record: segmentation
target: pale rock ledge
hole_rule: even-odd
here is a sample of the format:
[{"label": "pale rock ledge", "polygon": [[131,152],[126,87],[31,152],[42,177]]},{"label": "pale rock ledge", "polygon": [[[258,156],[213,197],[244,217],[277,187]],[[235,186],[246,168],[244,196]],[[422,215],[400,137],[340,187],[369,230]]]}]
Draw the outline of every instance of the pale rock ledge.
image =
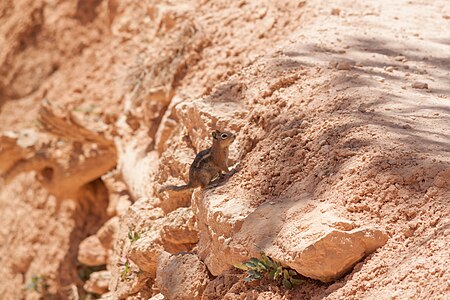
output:
[{"label": "pale rock ledge", "polygon": [[245,193],[221,193],[222,189],[217,189],[213,191],[195,192],[193,199],[193,210],[197,214],[200,233],[200,240],[198,246],[199,254],[212,274],[216,276],[251,257],[259,257],[259,253],[263,252],[281,263],[294,269],[305,276],[325,282],[330,282],[339,278],[349,271],[357,262],[383,245],[387,242],[388,236],[383,230],[369,226],[360,227],[353,222],[341,217],[331,206],[312,200],[301,194],[297,199],[281,199],[264,203],[255,208],[249,206]]}]

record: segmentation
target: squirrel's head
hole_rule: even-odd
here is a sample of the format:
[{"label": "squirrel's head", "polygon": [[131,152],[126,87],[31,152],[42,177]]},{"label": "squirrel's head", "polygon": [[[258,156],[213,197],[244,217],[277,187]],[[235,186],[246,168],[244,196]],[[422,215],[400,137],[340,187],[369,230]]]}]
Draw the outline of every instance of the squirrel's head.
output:
[{"label": "squirrel's head", "polygon": [[227,131],[223,131],[215,130],[212,132],[213,142],[214,143],[218,143],[222,148],[227,147],[234,141],[236,136],[232,133]]}]

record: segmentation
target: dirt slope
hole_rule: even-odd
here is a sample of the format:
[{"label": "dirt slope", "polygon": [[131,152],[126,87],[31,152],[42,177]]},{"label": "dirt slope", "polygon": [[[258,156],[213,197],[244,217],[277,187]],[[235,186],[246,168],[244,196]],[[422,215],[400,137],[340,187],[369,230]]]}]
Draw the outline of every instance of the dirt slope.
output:
[{"label": "dirt slope", "polygon": [[[7,299],[69,299],[103,293],[102,299],[148,299],[162,292],[167,298],[185,292],[189,299],[249,299],[445,299],[450,293],[450,105],[450,34],[442,29],[450,27],[450,7],[446,1],[257,1],[101,1],[20,1],[3,1],[0,6],[0,171],[2,175],[0,193],[0,262],[1,268],[0,293]],[[296,257],[303,242],[310,238],[319,250],[318,241],[329,231],[344,234],[367,227],[381,229],[388,241],[373,253],[364,253],[343,277],[326,283],[311,279],[290,291],[265,282],[247,285],[238,271],[226,271],[232,265],[263,251],[300,271]],[[161,194],[156,190],[167,182],[179,184],[186,181],[188,167],[196,152],[210,145],[210,131],[218,126],[238,133],[230,153],[237,172],[220,185],[201,193]],[[180,251],[194,253],[189,256],[169,256]],[[318,262],[311,269],[327,269]]]}]

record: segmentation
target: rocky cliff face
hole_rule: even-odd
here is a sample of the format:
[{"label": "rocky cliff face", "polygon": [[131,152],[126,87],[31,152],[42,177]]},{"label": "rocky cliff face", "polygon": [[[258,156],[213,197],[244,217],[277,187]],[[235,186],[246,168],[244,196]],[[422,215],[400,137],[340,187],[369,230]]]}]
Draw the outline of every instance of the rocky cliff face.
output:
[{"label": "rocky cliff face", "polygon": [[[381,1],[370,4],[341,0],[332,3],[317,1],[155,1],[35,1],[3,1],[0,5],[0,182],[0,246],[1,294],[10,299],[87,299],[99,296],[103,299],[367,299],[442,299],[449,293],[450,193],[450,126],[447,118],[450,110],[448,40],[438,29],[448,25],[450,12],[444,2],[423,3]],[[230,130],[238,135],[229,151],[233,172],[208,189],[159,193],[161,185],[187,183],[189,165],[199,151],[211,145],[210,132],[215,129]],[[244,283],[244,275],[233,266],[263,253],[305,277],[305,282],[291,290],[266,280]]]}]

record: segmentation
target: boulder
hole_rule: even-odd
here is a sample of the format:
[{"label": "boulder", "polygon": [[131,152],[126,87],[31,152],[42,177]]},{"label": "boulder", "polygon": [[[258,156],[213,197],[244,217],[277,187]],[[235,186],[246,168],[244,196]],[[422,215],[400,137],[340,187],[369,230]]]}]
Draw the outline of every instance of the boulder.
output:
[{"label": "boulder", "polygon": [[297,198],[279,199],[261,204],[257,207],[251,207],[245,193],[239,194],[222,192],[222,189],[203,192],[203,200],[200,193],[194,193],[194,209],[197,213],[200,231],[200,238],[198,246],[199,254],[212,274],[216,276],[236,264],[241,263],[251,257],[259,257],[261,251],[276,260],[294,269],[305,276],[325,282],[329,282],[338,279],[352,268],[361,259],[386,243],[388,237],[383,230],[369,225],[361,227],[353,222],[341,217],[335,210],[324,203],[316,203],[306,195],[298,195]]},{"label": "boulder", "polygon": [[88,237],[81,242],[79,246],[78,253],[78,258],[79,262],[88,266],[98,266],[103,265],[107,263],[107,251],[102,245],[99,239],[96,235],[93,235]]},{"label": "boulder", "polygon": [[164,251],[160,256],[158,262],[158,268],[156,280],[156,284],[165,298],[173,300],[186,300],[201,299],[203,292],[210,280],[205,264],[200,260],[198,256],[192,253],[187,253],[172,255]]},{"label": "boulder", "polygon": [[191,208],[182,207],[170,213],[165,217],[163,225],[161,231],[161,238],[165,244],[171,244],[175,246],[185,244],[194,244],[198,242],[198,232],[195,217],[193,213]]},{"label": "boulder", "polygon": [[[339,278],[351,270],[356,263],[366,256],[385,244],[388,238],[386,234],[380,229],[368,227],[363,227],[348,231],[335,229],[330,226],[333,224],[322,224],[323,228],[312,229],[299,235],[298,238],[307,240],[314,236],[314,240],[300,247],[295,253],[294,259],[286,261],[287,264],[301,274],[305,276],[325,282],[331,282]],[[314,225],[309,224],[312,228]]]},{"label": "boulder", "polygon": [[152,225],[142,232],[138,240],[132,242],[130,246],[129,257],[141,270],[149,273],[152,278],[155,276],[159,254],[164,250],[173,253],[188,251],[193,247],[198,240],[198,232],[196,226],[195,216],[190,208],[179,208],[165,216],[153,221]]},{"label": "boulder", "polygon": [[164,250],[162,244],[160,237],[159,231],[149,231],[141,236],[140,238],[131,245],[128,254],[130,259],[142,270],[150,274],[150,277],[154,278],[156,275],[157,263],[160,252]]}]

